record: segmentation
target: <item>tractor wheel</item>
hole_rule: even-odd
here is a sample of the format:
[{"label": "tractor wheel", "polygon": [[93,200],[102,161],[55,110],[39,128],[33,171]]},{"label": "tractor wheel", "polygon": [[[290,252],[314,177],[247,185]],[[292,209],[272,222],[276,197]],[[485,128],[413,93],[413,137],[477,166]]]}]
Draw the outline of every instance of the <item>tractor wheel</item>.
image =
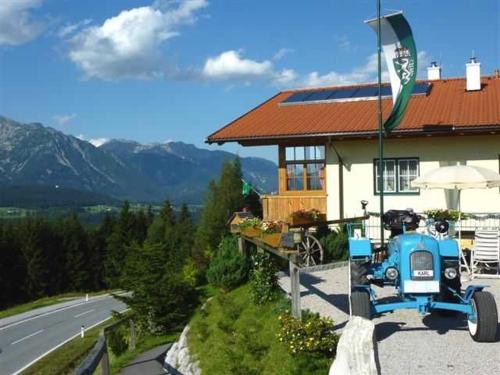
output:
[{"label": "tractor wheel", "polygon": [[351,290],[355,290],[355,285],[369,285],[368,275],[369,269],[371,263],[364,260],[356,260],[350,259],[350,264]]},{"label": "tractor wheel", "polygon": [[351,294],[351,310],[353,316],[359,316],[371,320],[371,306],[370,297],[368,293],[364,291],[353,291]]},{"label": "tractor wheel", "polygon": [[476,314],[476,320],[475,321],[468,320],[469,333],[475,341],[482,342],[493,342],[496,337],[497,326],[498,318],[496,304],[493,296],[491,293],[483,291],[479,291],[474,293],[472,300],[471,299],[472,306]]}]

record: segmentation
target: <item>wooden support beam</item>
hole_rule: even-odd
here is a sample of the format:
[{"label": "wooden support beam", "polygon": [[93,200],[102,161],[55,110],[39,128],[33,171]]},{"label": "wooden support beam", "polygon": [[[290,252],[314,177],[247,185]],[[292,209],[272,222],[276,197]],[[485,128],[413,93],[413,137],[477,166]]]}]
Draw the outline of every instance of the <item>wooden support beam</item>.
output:
[{"label": "wooden support beam", "polygon": [[292,316],[298,319],[301,319],[301,315],[300,292],[300,272],[299,268],[295,262],[295,256],[290,258],[289,263],[290,278],[291,288],[290,286],[291,294]]}]

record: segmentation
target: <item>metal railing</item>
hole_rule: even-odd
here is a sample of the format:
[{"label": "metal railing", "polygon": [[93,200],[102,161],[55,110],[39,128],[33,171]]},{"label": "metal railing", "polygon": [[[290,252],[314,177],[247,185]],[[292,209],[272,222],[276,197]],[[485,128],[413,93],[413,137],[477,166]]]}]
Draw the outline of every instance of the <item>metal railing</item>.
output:
[{"label": "metal railing", "polygon": [[74,371],[74,375],[92,375],[100,365],[102,375],[110,375],[110,365],[108,351],[108,346],[106,337],[107,333],[112,331],[127,322],[129,323],[129,349],[134,350],[136,346],[137,338],[134,322],[132,318],[128,317],[116,322],[102,329],[99,334],[97,342],[87,356]]},{"label": "metal railing", "polygon": [[[466,213],[468,218],[455,223],[454,231],[460,231],[463,233],[472,234],[478,229],[500,229],[500,213]],[[364,235],[369,238],[374,242],[380,242],[380,217],[378,213],[370,213],[369,219],[364,222]],[[424,233],[427,232],[427,224],[422,220],[417,231]],[[389,238],[390,231],[385,231],[385,239]]]}]

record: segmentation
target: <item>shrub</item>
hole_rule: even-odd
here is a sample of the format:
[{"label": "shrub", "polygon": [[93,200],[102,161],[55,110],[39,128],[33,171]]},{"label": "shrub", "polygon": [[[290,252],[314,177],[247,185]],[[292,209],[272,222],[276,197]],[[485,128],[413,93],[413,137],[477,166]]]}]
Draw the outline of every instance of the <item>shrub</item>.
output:
[{"label": "shrub", "polygon": [[120,326],[121,327],[116,327],[107,333],[107,343],[111,350],[114,355],[118,356],[125,352],[128,348],[128,344],[125,336],[124,329]]},{"label": "shrub", "polygon": [[293,354],[312,353],[320,353],[332,358],[335,354],[339,336],[333,330],[333,323],[332,319],[326,317],[322,317],[318,314],[309,313],[305,313],[302,321],[291,316],[288,311],[278,317],[281,324],[281,329],[278,335],[279,341],[286,345],[287,349]]},{"label": "shrub", "polygon": [[189,258],[186,263],[183,267],[183,273],[185,281],[192,287],[196,287],[202,284],[204,276],[202,271],[197,265],[195,261],[191,258]]},{"label": "shrub", "polygon": [[217,287],[227,291],[231,290],[247,281],[248,275],[249,265],[246,257],[238,251],[237,238],[230,236],[232,237],[225,237],[220,243],[215,255],[210,264],[207,273],[207,278],[210,283]]},{"label": "shrub", "polygon": [[347,227],[344,225],[340,227],[333,230],[327,235],[320,239],[320,241],[324,249],[324,262],[327,263],[332,261],[341,260],[348,260],[348,240]]},{"label": "shrub", "polygon": [[253,266],[250,278],[251,290],[252,297],[255,303],[260,305],[273,300],[279,288],[278,286],[277,269],[270,255],[266,253],[256,253],[252,258]]}]

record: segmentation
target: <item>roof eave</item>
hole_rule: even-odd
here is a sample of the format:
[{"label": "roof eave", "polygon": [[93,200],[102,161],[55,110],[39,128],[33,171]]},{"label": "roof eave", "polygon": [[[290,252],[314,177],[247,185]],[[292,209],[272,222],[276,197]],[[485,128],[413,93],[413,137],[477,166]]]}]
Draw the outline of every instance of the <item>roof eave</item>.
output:
[{"label": "roof eave", "polygon": [[[216,143],[220,145],[232,142],[237,142],[243,145],[249,145],[262,143],[271,144],[277,144],[284,141],[300,139],[323,138],[347,138],[352,139],[378,136],[378,131],[372,131],[344,132],[330,132],[303,134],[297,134],[266,136],[236,137],[214,139],[210,136],[204,141],[209,144]],[[426,130],[421,128],[415,129],[397,129],[390,133],[393,136],[407,136],[458,135],[462,133],[473,134],[496,132],[500,132],[500,124],[476,126],[464,126],[442,125],[435,126],[432,130]]]}]

